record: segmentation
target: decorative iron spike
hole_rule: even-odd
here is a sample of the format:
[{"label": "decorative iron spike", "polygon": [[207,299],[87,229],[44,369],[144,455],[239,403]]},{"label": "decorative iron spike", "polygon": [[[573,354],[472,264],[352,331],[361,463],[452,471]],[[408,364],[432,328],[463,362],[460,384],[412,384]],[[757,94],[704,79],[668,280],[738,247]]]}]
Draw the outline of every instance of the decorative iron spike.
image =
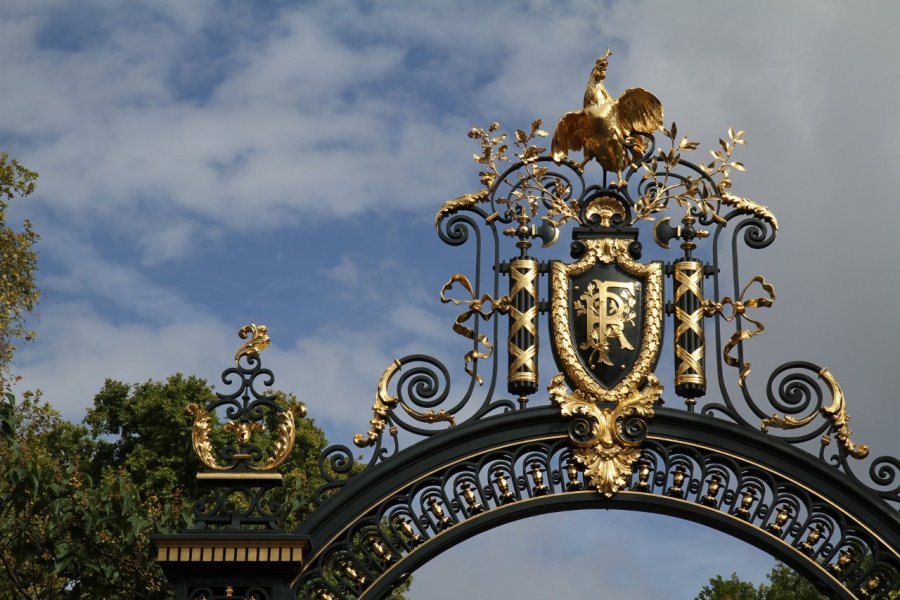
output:
[{"label": "decorative iron spike", "polygon": [[781,508],[777,514],[774,522],[770,523],[767,527],[767,530],[776,535],[781,535],[784,526],[791,513],[791,509],[789,505],[785,504]]},{"label": "decorative iron spike", "polygon": [[393,560],[393,556],[389,550],[385,548],[383,544],[376,538],[372,537],[370,540],[370,546],[371,548],[378,558],[384,562],[390,562]]},{"label": "decorative iron spike", "polygon": [[808,535],[805,541],[801,542],[800,548],[803,553],[809,555],[813,554],[815,544],[817,543],[822,536],[823,532],[823,528],[821,524],[816,524],[816,526],[810,530]]},{"label": "decorative iron spike", "polygon": [[578,477],[578,469],[577,464],[573,459],[569,458],[566,465],[566,469],[568,476],[568,482],[566,486],[566,491],[579,491],[583,489],[583,484]]},{"label": "decorative iron spike", "polygon": [[685,468],[681,465],[677,465],[673,477],[673,485],[667,490],[666,494],[671,497],[679,498],[683,498],[684,494],[683,486],[685,475]]},{"label": "decorative iron spike", "polygon": [[450,526],[452,520],[444,513],[443,509],[436,496],[432,496],[428,499],[429,509],[438,521],[438,529],[442,530]]},{"label": "decorative iron spike", "polygon": [[498,487],[500,492],[498,500],[501,505],[513,502],[516,500],[514,495],[509,488],[506,476],[502,470],[498,469],[494,471],[494,480]]},{"label": "decorative iron spike", "polygon": [[855,553],[853,547],[849,547],[840,551],[838,559],[836,562],[828,566],[829,571],[836,575],[840,575],[845,574],[846,569],[855,561]]},{"label": "decorative iron spike", "polygon": [[395,523],[397,527],[410,545],[416,546],[424,541],[421,535],[415,532],[411,526],[411,521],[405,519],[401,517],[396,520]]},{"label": "decorative iron spike", "polygon": [[469,516],[484,512],[484,508],[481,504],[477,502],[477,498],[474,493],[471,485],[468,481],[462,484],[462,495],[466,502]]},{"label": "decorative iron spike", "polygon": [[356,587],[362,587],[366,582],[366,577],[355,570],[349,560],[345,559],[341,564],[341,568],[343,572],[351,581]]}]

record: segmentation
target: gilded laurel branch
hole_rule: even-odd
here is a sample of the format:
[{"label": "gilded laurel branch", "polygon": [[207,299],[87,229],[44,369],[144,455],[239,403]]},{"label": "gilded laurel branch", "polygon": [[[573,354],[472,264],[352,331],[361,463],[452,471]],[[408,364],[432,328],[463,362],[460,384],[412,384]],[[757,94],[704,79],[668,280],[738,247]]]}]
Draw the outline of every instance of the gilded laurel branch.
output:
[{"label": "gilded laurel branch", "polygon": [[[509,135],[500,131],[500,124],[495,121],[488,128],[474,127],[468,132],[468,137],[480,141],[481,152],[473,155],[473,160],[482,167],[479,177],[484,189],[472,194],[465,194],[447,201],[436,214],[435,225],[445,216],[476,204],[491,201],[491,194],[495,193],[493,201],[502,208],[502,217],[506,220],[534,220],[543,209],[545,221],[556,227],[570,220],[579,221],[577,201],[570,199],[571,187],[563,178],[550,174],[548,168],[536,162],[547,150],[537,144],[538,139],[549,136],[541,127],[542,121],[536,118],[528,131],[517,129],[513,137],[514,156],[523,167],[512,174],[503,174],[511,163],[508,153],[510,149]],[[500,184],[505,184],[510,189],[506,195],[498,193]]]},{"label": "gilded laurel branch", "polygon": [[728,140],[719,138],[719,149],[710,152],[713,158],[711,162],[698,164],[702,174],[693,175],[678,167],[683,164],[682,153],[695,151],[700,144],[684,136],[678,139],[677,125],[673,122],[670,128],[663,128],[663,135],[671,142],[668,150],[659,149],[656,155],[642,162],[642,193],[635,204],[634,222],[641,220],[653,220],[656,214],[669,209],[673,203],[685,209],[696,208],[703,214],[724,225],[724,220],[717,212],[715,203],[732,207],[743,213],[752,215],[768,223],[777,231],[779,223],[770,209],[747,198],[734,195],[728,191],[732,187],[731,170],[745,171],[744,165],[732,157],[737,146],[746,144],[743,130],[728,129]]}]

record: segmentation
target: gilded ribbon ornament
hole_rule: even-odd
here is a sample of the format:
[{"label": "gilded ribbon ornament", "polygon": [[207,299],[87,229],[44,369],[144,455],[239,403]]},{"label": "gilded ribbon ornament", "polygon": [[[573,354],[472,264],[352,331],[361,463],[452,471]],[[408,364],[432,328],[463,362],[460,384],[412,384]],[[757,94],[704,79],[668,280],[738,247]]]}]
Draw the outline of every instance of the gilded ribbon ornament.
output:
[{"label": "gilded ribbon ornament", "polygon": [[[736,357],[731,355],[731,351],[740,343],[764,332],[763,322],[752,319],[746,315],[746,309],[751,308],[771,307],[775,300],[774,286],[766,281],[762,275],[757,275],[744,287],[737,300],[727,296],[720,302],[715,302],[709,299],[705,301],[704,309],[707,316],[721,315],[726,321],[730,322],[739,316],[756,326],[756,330],[741,329],[734,333],[724,347],[723,352],[723,359],[729,366],[740,368],[739,385],[744,386],[747,377],[751,371],[751,363],[747,361],[742,362]],[[763,290],[769,296],[745,299],[746,294],[754,283],[759,283]],[[725,305],[731,306],[731,314],[726,314]]]},{"label": "gilded ribbon ornament", "polygon": [[[370,421],[371,427],[365,435],[356,434],[353,439],[355,445],[359,447],[366,447],[374,445],[380,438],[387,423],[389,412],[399,404],[409,416],[420,422],[433,423],[442,421],[448,422],[450,427],[455,426],[455,420],[452,414],[447,413],[444,409],[438,411],[432,410],[425,412],[420,412],[413,409],[388,392],[388,385],[395,374],[399,372],[402,367],[401,361],[395,359],[383,373],[378,384],[375,401],[373,408],[373,417]],[[396,433],[396,429],[392,428],[392,434]]]},{"label": "gilded ribbon ornament", "polygon": [[[843,391],[836,379],[827,368],[822,368],[817,375],[825,382],[832,394],[832,404],[799,419],[788,415],[782,416],[775,414],[761,422],[761,430],[766,433],[770,426],[786,429],[794,429],[809,424],[819,413],[830,420],[836,438],[849,455],[858,459],[865,458],[869,452],[868,446],[864,444],[855,444],[851,438],[852,432],[849,427],[850,418],[846,409],[846,399]],[[831,440],[824,436],[822,444],[826,444]]]},{"label": "gilded ribbon ornament", "polygon": [[[451,276],[441,289],[440,298],[442,303],[451,303],[455,305],[467,305],[467,309],[457,317],[452,328],[454,332],[476,342],[476,348],[465,354],[464,359],[466,364],[465,373],[475,377],[479,384],[483,384],[483,378],[475,372],[470,363],[474,363],[478,359],[487,359],[493,354],[493,346],[486,335],[476,335],[473,329],[464,324],[475,315],[480,316],[483,320],[487,320],[496,312],[506,314],[510,308],[510,296],[502,296],[495,300],[489,294],[483,294],[480,298],[476,298],[473,287],[465,275],[457,273]],[[455,283],[459,283],[470,295],[469,299],[461,300],[447,297],[446,295],[452,288]],[[483,345],[486,350],[482,351],[478,350],[477,343]],[[489,306],[489,310],[485,310],[485,306]]]}]

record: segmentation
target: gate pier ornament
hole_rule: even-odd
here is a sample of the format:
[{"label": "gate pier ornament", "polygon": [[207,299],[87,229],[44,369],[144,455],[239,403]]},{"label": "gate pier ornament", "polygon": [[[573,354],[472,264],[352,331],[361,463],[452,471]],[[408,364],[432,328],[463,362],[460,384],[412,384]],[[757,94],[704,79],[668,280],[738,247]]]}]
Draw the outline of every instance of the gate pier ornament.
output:
[{"label": "gate pier ornament", "polygon": [[[750,368],[752,356],[765,341],[763,319],[775,302],[775,286],[762,275],[741,272],[740,254],[769,247],[779,230],[771,209],[732,192],[731,171],[745,169],[735,156],[745,132],[731,129],[706,162],[689,160],[700,144],[679,133],[675,123],[662,129],[662,104],[654,95],[635,87],[615,99],[604,87],[610,52],[594,65],[582,112],[561,117],[549,153],[540,119],[508,136],[497,122],[468,131],[481,148],[474,157],[483,189],[454,197],[438,209],[434,221],[439,238],[452,247],[475,247],[471,268],[451,275],[439,293],[441,302],[457,309],[448,319],[455,340],[463,343],[456,366],[465,384],[451,388],[451,369],[434,357],[418,353],[393,360],[378,381],[368,431],[352,439],[370,455],[364,465],[347,444],[327,447],[318,460],[324,484],[316,493],[316,508],[291,535],[277,529],[277,511],[255,501],[253,514],[221,514],[215,502],[196,513],[199,528],[181,539],[157,536],[162,567],[177,578],[190,571],[178,544],[197,544],[221,530],[242,540],[282,540],[295,545],[284,566],[292,593],[301,598],[355,600],[383,598],[420,565],[463,540],[495,526],[532,515],[566,509],[611,508],[663,513],[711,526],[754,545],[796,569],[831,598],[888,598],[900,585],[900,458],[869,455],[870,447],[850,438],[848,399],[832,372],[808,361],[786,362],[765,377]],[[195,447],[210,470],[198,479],[215,482],[238,475],[268,486],[281,482],[274,466],[291,450],[294,409],[282,407],[275,420],[282,442],[250,448],[264,431],[236,411],[226,432],[237,444],[231,453],[215,455],[213,407],[193,407]],[[253,337],[237,356],[241,381],[260,375],[259,352],[269,340],[263,327],[243,330]],[[213,565],[202,560],[193,566],[194,579],[228,583]],[[541,378],[541,353],[552,355],[558,371]],[[570,234],[569,259],[547,250]],[[581,162],[566,155],[582,150]],[[672,385],[661,374],[673,372]]]},{"label": "gate pier ornament", "polygon": [[[175,589],[176,600],[210,600],[229,597],[260,600],[287,600],[296,598],[289,582],[301,565],[309,544],[306,537],[281,530],[282,508],[278,502],[266,499],[269,491],[282,485],[282,475],[274,470],[290,456],[296,437],[296,418],[305,417],[306,409],[302,404],[283,405],[274,395],[259,388],[274,384],[273,372],[262,367],[260,352],[270,344],[266,325],[249,324],[239,330],[240,337],[247,340],[234,355],[235,366],[227,368],[222,375],[223,384],[238,386],[232,393],[218,393],[203,406],[191,404],[186,407],[186,414],[193,416],[192,442],[194,450],[208,470],[197,474],[197,485],[205,493],[194,503],[194,529],[179,533],[153,536],[158,562]],[[217,408],[228,420],[220,426]],[[197,574],[202,571],[205,577],[198,579]]]}]

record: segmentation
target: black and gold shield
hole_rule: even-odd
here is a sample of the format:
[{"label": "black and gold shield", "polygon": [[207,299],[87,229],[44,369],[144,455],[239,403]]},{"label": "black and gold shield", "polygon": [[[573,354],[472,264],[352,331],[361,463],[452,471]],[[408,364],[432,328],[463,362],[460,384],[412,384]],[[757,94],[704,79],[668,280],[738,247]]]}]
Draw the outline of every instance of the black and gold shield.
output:
[{"label": "black and gold shield", "polygon": [[663,310],[662,263],[639,263],[630,258],[628,251],[629,240],[619,238],[585,239],[586,252],[578,261],[570,264],[554,262],[551,269],[551,330],[555,357],[568,379],[577,388],[590,393],[599,401],[616,402],[638,390],[656,365],[660,348]]}]

